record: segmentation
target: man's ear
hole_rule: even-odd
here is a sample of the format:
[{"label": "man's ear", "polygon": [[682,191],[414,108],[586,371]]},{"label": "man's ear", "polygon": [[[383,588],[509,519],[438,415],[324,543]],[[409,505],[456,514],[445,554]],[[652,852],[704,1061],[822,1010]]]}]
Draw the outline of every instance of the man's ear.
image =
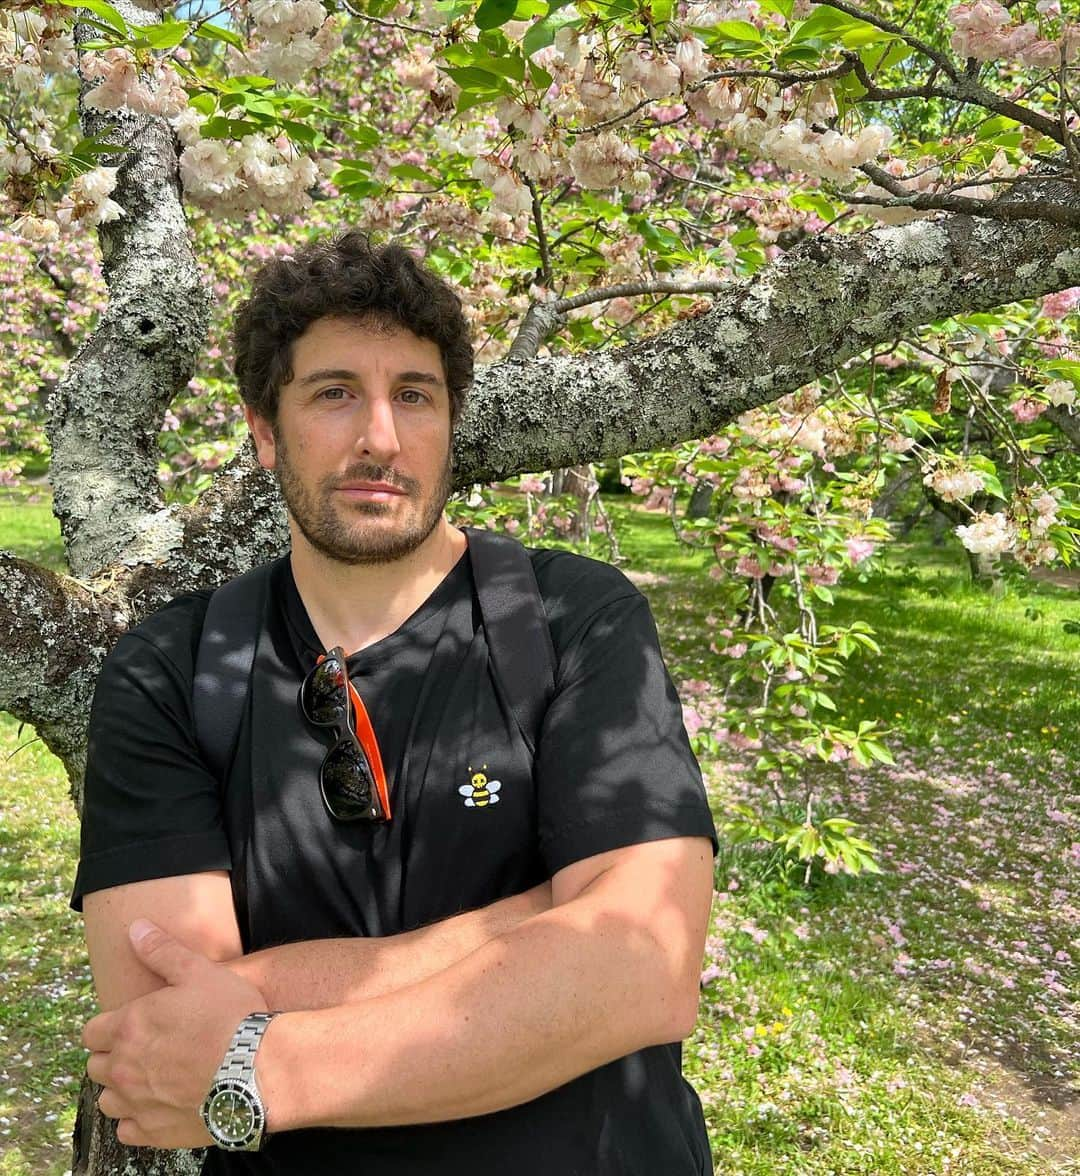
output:
[{"label": "man's ear", "polygon": [[258,413],[249,405],[244,404],[244,416],[256,448],[258,459],[261,466],[268,470],[274,469],[276,462],[276,447],[273,427],[267,419]]}]

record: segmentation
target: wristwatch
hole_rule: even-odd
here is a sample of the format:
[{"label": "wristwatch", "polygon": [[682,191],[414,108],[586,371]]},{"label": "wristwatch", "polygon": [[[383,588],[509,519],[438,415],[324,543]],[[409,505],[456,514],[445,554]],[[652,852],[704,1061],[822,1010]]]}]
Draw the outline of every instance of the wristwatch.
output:
[{"label": "wristwatch", "polygon": [[258,1151],[262,1144],[266,1119],[265,1108],[255,1079],[254,1058],[266,1028],[277,1012],[248,1014],[238,1027],[201,1108],[201,1116],[216,1145],[223,1149],[234,1151]]}]

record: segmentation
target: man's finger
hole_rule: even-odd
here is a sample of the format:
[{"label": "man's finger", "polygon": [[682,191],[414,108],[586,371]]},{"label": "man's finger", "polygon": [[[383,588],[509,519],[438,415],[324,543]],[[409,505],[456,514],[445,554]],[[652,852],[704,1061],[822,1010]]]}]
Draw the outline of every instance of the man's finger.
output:
[{"label": "man's finger", "polygon": [[147,1134],[140,1129],[138,1123],[133,1119],[122,1119],[117,1126],[117,1139],[123,1144],[137,1147],[150,1145],[150,1140]]},{"label": "man's finger", "polygon": [[114,1090],[106,1088],[98,1098],[98,1107],[102,1114],[109,1118],[119,1120],[133,1116],[134,1110],[130,1103]]},{"label": "man's finger", "polygon": [[187,979],[193,970],[205,965],[208,961],[207,957],[187,947],[147,919],[136,919],[129,928],[129,935],[134,951],[142,963],[170,984],[178,984]]},{"label": "man's finger", "polygon": [[82,1031],[81,1038],[84,1048],[93,1052],[107,1052],[112,1049],[117,1030],[118,1010],[99,1014],[86,1023]]},{"label": "man's finger", "polygon": [[91,1053],[87,1062],[86,1071],[89,1078],[98,1085],[107,1086],[108,1084],[110,1053],[103,1052]]}]

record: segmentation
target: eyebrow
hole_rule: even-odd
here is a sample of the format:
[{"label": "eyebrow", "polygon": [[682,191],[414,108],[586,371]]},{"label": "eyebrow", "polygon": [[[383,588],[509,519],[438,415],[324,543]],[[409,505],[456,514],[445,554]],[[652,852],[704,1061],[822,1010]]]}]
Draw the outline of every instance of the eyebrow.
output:
[{"label": "eyebrow", "polygon": [[[331,379],[342,380],[356,380],[360,377],[357,372],[349,369],[319,369],[310,373],[298,381],[301,386],[305,386]],[[397,373],[394,378],[395,382],[421,383],[440,388],[444,386],[444,381],[434,373],[415,370],[410,370]]]}]

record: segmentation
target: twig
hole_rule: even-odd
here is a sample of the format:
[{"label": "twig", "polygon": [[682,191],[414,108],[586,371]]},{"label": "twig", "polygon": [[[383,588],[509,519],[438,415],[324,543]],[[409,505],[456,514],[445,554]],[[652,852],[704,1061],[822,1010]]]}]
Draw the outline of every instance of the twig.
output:
[{"label": "twig", "polygon": [[936,63],[943,72],[955,81],[958,76],[955,64],[950,57],[919,38],[912,36],[900,25],[841,0],[820,0],[823,5],[837,10],[898,37]]},{"label": "twig", "polygon": [[381,18],[370,15],[355,8],[349,0],[342,0],[342,5],[350,14],[356,18],[378,26],[417,34],[434,39],[440,35],[439,31],[434,29],[427,29]]},{"label": "twig", "polygon": [[529,176],[524,176],[524,181],[532,197],[532,208],[533,218],[537,233],[542,275],[545,286],[550,289],[554,281],[548,244],[543,219],[539,194],[533,180]]}]

